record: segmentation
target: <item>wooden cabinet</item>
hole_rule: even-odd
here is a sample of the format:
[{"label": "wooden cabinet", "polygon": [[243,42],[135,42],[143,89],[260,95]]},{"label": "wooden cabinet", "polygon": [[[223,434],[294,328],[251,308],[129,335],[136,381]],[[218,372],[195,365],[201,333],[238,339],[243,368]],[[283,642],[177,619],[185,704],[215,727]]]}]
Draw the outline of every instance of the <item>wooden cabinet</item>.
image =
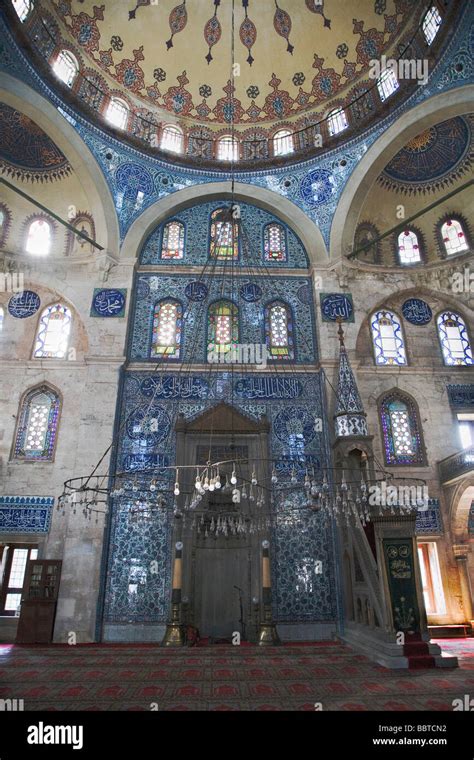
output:
[{"label": "wooden cabinet", "polygon": [[52,641],[60,579],[62,560],[35,560],[28,561],[23,595],[16,639],[16,643],[48,643]]}]

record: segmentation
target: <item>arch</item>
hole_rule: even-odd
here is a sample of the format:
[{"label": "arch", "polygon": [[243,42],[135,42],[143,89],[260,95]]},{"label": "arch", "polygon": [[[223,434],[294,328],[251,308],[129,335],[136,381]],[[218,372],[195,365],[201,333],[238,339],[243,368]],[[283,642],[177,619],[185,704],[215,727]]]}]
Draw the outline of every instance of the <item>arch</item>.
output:
[{"label": "arch", "polygon": [[[102,171],[94,156],[73,127],[65,118],[58,118],[58,112],[55,106],[21,81],[16,79],[7,73],[3,73],[0,91],[0,98],[8,105],[25,114],[43,129],[65,155],[90,201],[90,206],[94,211],[97,230],[97,241],[112,255],[117,256],[119,251],[119,230],[118,221],[112,196]],[[102,214],[96,213],[96,209],[102,210]]]},{"label": "arch", "polygon": [[306,251],[311,265],[315,266],[328,261],[326,245],[319,227],[297,206],[277,193],[251,184],[235,183],[235,191],[232,197],[231,181],[225,181],[192,186],[168,195],[150,206],[135,220],[126,234],[121,250],[123,257],[136,258],[144,241],[159,224],[173,215],[179,214],[180,210],[199,204],[209,202],[213,200],[232,199],[244,201],[269,211],[290,227],[300,239]]},{"label": "arch", "polygon": [[33,358],[37,358],[44,359],[49,358],[62,359],[66,358],[68,349],[72,324],[72,314],[70,308],[57,300],[44,308],[40,315],[35,336],[33,352]]},{"label": "arch", "polygon": [[273,361],[295,360],[294,321],[293,314],[290,305],[279,299],[267,302],[264,308],[264,338],[267,349],[268,358]]},{"label": "arch", "polygon": [[104,112],[104,117],[109,124],[114,127],[121,130],[126,131],[129,122],[131,111],[129,104],[122,98],[112,95],[109,99]]},{"label": "arch", "polygon": [[400,266],[408,266],[420,263],[424,261],[423,251],[423,247],[421,243],[421,238],[418,229],[413,226],[410,226],[400,232],[396,237],[396,246],[398,262]]},{"label": "arch", "polygon": [[436,229],[439,240],[442,258],[448,258],[463,252],[469,251],[470,247],[470,241],[468,227],[464,218],[458,214],[445,214],[441,220],[436,224]]},{"label": "arch", "polygon": [[54,461],[62,402],[61,392],[48,383],[42,383],[28,389],[22,394],[19,405],[11,455],[11,460],[16,460],[50,462]]},{"label": "arch", "polygon": [[183,308],[182,304],[179,300],[167,297],[156,302],[153,309],[153,314],[152,335],[150,347],[150,354],[151,358],[159,358],[165,360],[178,360],[181,358],[182,336],[182,322]]},{"label": "arch", "polygon": [[217,160],[226,161],[234,162],[239,160],[240,145],[238,139],[230,134],[226,134],[218,138],[217,143]]},{"label": "arch", "polygon": [[472,501],[474,501],[474,477],[469,477],[458,484],[452,495],[451,504],[449,512],[449,525],[453,541],[455,544],[469,543],[471,537],[469,536],[468,529],[469,517]]},{"label": "arch", "polygon": [[444,309],[436,315],[436,328],[444,365],[447,366],[471,366],[474,362],[469,326],[460,312],[456,309]]},{"label": "arch", "polygon": [[70,49],[62,47],[55,56],[54,61],[52,65],[52,69],[56,76],[68,87],[72,87],[76,79],[79,72],[79,64],[76,56]]},{"label": "arch", "polygon": [[287,249],[286,232],[283,225],[275,221],[271,221],[264,226],[263,231],[263,241],[264,261],[272,261],[287,262]]},{"label": "arch", "polygon": [[185,242],[185,225],[178,219],[171,219],[165,224],[161,235],[160,252],[160,259],[169,259],[180,260],[184,258]]},{"label": "arch", "polygon": [[240,254],[240,240],[238,223],[233,219],[233,206],[225,207],[217,207],[211,212],[209,222],[209,247],[208,254],[209,258],[218,261],[238,261]]},{"label": "arch", "polygon": [[[407,392],[397,387],[382,393],[377,402],[384,457],[387,466],[426,466],[427,463],[419,409],[416,400]],[[394,407],[398,403],[400,408]],[[397,424],[399,428],[398,433],[396,428]]]},{"label": "arch", "polygon": [[165,124],[162,129],[161,133],[160,146],[162,150],[168,151],[174,153],[183,153],[184,147],[184,134],[182,128],[175,124]]},{"label": "arch", "polygon": [[219,361],[219,357],[223,356],[229,353],[240,340],[239,308],[231,299],[221,298],[209,304],[207,312],[206,338],[207,354],[208,362],[212,363]]},{"label": "arch", "polygon": [[356,226],[367,195],[377,177],[387,164],[406,143],[421,132],[437,123],[455,116],[471,112],[474,95],[474,85],[466,85],[438,95],[433,96],[403,114],[385,130],[367,151],[350,176],[341,195],[332,221],[330,237],[330,259],[336,259],[347,254],[352,248]]},{"label": "arch", "polygon": [[41,213],[39,214],[34,214],[26,220],[25,229],[25,233],[24,250],[26,254],[30,254],[34,256],[45,256],[51,253],[52,246],[55,229],[53,222],[47,215]]},{"label": "arch", "polygon": [[406,366],[408,363],[407,359],[406,344],[402,322],[399,316],[394,310],[386,308],[381,308],[370,314],[369,319],[374,352],[375,364],[384,366],[388,365],[397,366]]}]

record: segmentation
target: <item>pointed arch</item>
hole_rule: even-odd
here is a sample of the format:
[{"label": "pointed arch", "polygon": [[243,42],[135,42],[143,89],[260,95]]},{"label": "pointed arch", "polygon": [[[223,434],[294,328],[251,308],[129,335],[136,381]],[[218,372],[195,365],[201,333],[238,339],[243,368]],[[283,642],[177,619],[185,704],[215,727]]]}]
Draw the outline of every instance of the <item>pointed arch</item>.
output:
[{"label": "pointed arch", "polygon": [[151,358],[160,358],[164,360],[179,360],[181,357],[182,333],[182,325],[183,307],[179,300],[171,298],[164,298],[155,304],[153,316],[153,324],[151,346]]},{"label": "pointed arch", "polygon": [[294,360],[295,356],[294,331],[292,311],[290,306],[282,300],[275,300],[266,304],[264,309],[265,341],[267,348],[267,354],[269,359],[274,361],[289,360]]},{"label": "pointed arch", "polygon": [[60,302],[54,302],[46,307],[41,313],[38,324],[33,352],[33,358],[48,359],[64,359],[67,353],[72,322],[72,313],[68,306]]},{"label": "pointed arch", "polygon": [[12,452],[12,459],[30,461],[53,461],[57,442],[58,429],[62,400],[60,393],[50,385],[45,383],[31,388],[24,393],[20,402],[17,418],[17,422]]},{"label": "pointed arch", "polygon": [[420,417],[417,403],[409,394],[397,388],[384,393],[379,399],[378,406],[385,462],[389,466],[425,466],[427,463],[421,427]]}]

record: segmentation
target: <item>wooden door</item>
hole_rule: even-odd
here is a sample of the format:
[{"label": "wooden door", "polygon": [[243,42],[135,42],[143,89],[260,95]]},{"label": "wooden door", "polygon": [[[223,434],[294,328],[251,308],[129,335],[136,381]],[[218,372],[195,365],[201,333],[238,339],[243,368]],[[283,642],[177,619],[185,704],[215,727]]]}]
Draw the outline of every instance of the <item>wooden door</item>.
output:
[{"label": "wooden door", "polygon": [[58,560],[29,560],[26,571],[25,583],[17,634],[16,643],[48,643],[52,641],[62,562]]}]

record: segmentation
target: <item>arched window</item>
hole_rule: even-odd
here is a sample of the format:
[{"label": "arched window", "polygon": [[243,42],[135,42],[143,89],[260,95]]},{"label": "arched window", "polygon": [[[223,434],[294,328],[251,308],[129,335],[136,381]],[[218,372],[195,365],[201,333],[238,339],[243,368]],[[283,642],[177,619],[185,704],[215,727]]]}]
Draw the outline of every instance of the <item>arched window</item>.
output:
[{"label": "arched window", "polygon": [[405,265],[419,263],[421,260],[420,249],[417,234],[412,230],[408,229],[399,234],[398,241],[398,252],[400,263]]},{"label": "arched window", "polygon": [[397,315],[391,311],[381,310],[374,313],[371,318],[371,328],[375,354],[375,360],[377,365],[406,365],[407,361],[401,324]]},{"label": "arched window", "polygon": [[377,79],[377,87],[381,101],[383,102],[400,87],[396,74],[392,68],[386,68]]},{"label": "arched window", "polygon": [[181,129],[174,125],[166,125],[162,131],[160,148],[170,152],[179,153],[183,153],[183,133]]},{"label": "arched window", "polygon": [[238,225],[233,216],[233,211],[232,207],[223,207],[213,211],[211,215],[210,244],[210,256],[219,260],[237,260],[239,251],[238,234]]},{"label": "arched window", "polygon": [[410,398],[399,392],[393,391],[383,397],[380,404],[380,414],[386,465],[425,465],[425,459],[417,410],[415,404]]},{"label": "arched window", "polygon": [[171,299],[164,299],[156,304],[154,311],[151,356],[166,359],[179,359],[181,351],[182,323],[182,307],[179,301]]},{"label": "arched window", "polygon": [[52,226],[46,219],[40,218],[35,218],[28,226],[26,241],[26,252],[35,255],[47,255],[50,251],[52,239]]},{"label": "arched window", "polygon": [[222,136],[218,141],[218,145],[217,156],[218,160],[227,161],[239,161],[239,145],[238,140],[230,135]]},{"label": "arched window", "polygon": [[339,133],[348,127],[348,123],[344,109],[340,107],[329,112],[327,116],[328,130],[330,135],[333,136]]},{"label": "arched window", "polygon": [[290,154],[294,152],[294,148],[293,135],[291,131],[286,129],[283,129],[276,132],[273,137],[273,151],[275,156],[282,156]]},{"label": "arched window", "polygon": [[12,0],[12,3],[15,10],[20,21],[23,22],[25,21],[33,7],[33,4],[32,0]]},{"label": "arched window", "polygon": [[54,72],[59,79],[64,82],[67,86],[71,87],[77,75],[79,68],[77,60],[73,54],[69,50],[63,49],[59,53],[52,67]]},{"label": "arched window", "polygon": [[52,461],[56,440],[60,408],[60,398],[52,389],[45,385],[28,392],[24,397],[19,409],[18,421],[13,453],[13,458],[20,459],[42,461]]},{"label": "arched window", "polygon": [[109,102],[106,113],[106,120],[113,126],[124,131],[127,125],[129,114],[129,107],[127,103],[119,98],[112,97]]},{"label": "arched window", "polygon": [[232,350],[237,344],[239,340],[238,317],[238,308],[234,303],[224,300],[220,300],[210,305],[208,313],[208,358],[211,353],[218,357]]},{"label": "arched window", "polygon": [[461,223],[456,218],[450,218],[441,227],[441,233],[444,245],[447,255],[452,255],[469,249]]},{"label": "arched window", "polygon": [[69,308],[60,303],[56,303],[49,306],[42,312],[39,323],[33,355],[33,358],[55,358],[60,359],[65,358],[67,352],[72,320],[72,316]]},{"label": "arched window", "polygon": [[467,366],[474,364],[471,345],[466,325],[462,317],[457,313],[450,311],[445,311],[438,316],[437,321],[438,333],[444,360],[444,364],[450,366]]},{"label": "arched window", "polygon": [[436,6],[432,6],[427,12],[423,20],[422,27],[423,32],[428,45],[431,45],[437,34],[442,22],[442,18]]},{"label": "arched window", "polygon": [[291,311],[287,304],[279,300],[265,306],[265,339],[268,353],[270,358],[274,360],[290,360],[294,359],[293,322]]},{"label": "arched window", "polygon": [[287,261],[285,231],[281,224],[272,222],[264,227],[264,257],[265,261]]},{"label": "arched window", "polygon": [[161,259],[183,259],[184,253],[184,239],[185,231],[184,226],[181,222],[173,220],[165,225],[163,232],[161,254]]}]

